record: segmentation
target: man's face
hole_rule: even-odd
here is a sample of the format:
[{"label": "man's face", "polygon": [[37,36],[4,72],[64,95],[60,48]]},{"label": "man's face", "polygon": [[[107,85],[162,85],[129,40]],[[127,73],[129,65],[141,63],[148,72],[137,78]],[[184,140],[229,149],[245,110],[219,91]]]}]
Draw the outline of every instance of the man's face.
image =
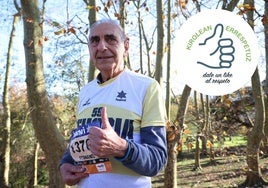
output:
[{"label": "man's face", "polygon": [[125,43],[122,38],[120,30],[117,26],[109,23],[103,23],[94,27],[91,31],[89,42],[89,47],[90,57],[92,61],[93,61],[96,68],[100,70],[101,73],[109,74],[113,75],[113,73],[121,72],[123,69],[124,62],[124,58],[127,54],[128,44]]}]

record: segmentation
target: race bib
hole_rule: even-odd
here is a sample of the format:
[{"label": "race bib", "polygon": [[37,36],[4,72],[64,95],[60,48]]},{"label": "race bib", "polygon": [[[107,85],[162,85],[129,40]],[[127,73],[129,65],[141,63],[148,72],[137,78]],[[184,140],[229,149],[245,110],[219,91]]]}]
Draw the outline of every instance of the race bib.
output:
[{"label": "race bib", "polygon": [[81,165],[85,167],[87,169],[86,172],[90,174],[94,173],[98,173],[111,172],[112,170],[111,162],[110,162],[109,158],[100,158],[96,156],[91,152],[87,142],[89,142],[88,136],[90,127],[93,126],[101,127],[99,122],[93,122],[90,124],[88,124],[80,126],[73,130],[72,133],[69,149],[70,149],[70,153],[75,162],[75,165]]}]

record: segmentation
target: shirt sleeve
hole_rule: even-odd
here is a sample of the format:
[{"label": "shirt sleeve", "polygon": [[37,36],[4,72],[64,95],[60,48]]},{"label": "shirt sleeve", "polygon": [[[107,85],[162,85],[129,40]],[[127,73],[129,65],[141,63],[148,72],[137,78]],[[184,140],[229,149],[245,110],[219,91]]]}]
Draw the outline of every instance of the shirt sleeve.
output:
[{"label": "shirt sleeve", "polygon": [[70,152],[69,148],[67,148],[63,156],[60,161],[59,168],[62,164],[67,163],[74,164],[74,161],[70,153]]},{"label": "shirt sleeve", "polygon": [[132,157],[131,155],[130,159],[122,162],[125,166],[133,170],[137,173],[146,176],[154,176],[158,174],[163,168],[165,165],[167,161],[167,148],[166,135],[166,131],[165,127],[161,126],[149,126],[151,127],[146,127],[141,129],[141,139],[142,137],[141,144],[140,144],[133,142],[129,142],[129,144],[132,144],[133,150]]},{"label": "shirt sleeve", "polygon": [[143,102],[141,122],[141,127],[152,126],[165,126],[166,120],[166,111],[164,99],[162,93],[161,88],[157,81],[153,80],[153,81],[148,88],[144,97]]},{"label": "shirt sleeve", "polygon": [[137,173],[146,176],[153,176],[158,174],[162,170],[165,165],[167,161],[167,152],[166,129],[165,125],[166,121],[166,113],[163,96],[162,95],[160,85],[154,80],[148,88],[145,95],[143,103],[143,113],[141,121],[141,130],[140,128],[141,143],[129,142],[132,146],[133,150],[134,151],[130,152],[131,156],[126,156],[127,160],[123,161],[123,164]]}]

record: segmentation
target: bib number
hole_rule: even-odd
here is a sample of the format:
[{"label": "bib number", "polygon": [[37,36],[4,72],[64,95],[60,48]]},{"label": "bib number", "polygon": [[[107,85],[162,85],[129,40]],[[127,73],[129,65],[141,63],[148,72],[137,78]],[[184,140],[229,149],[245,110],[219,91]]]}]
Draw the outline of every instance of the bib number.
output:
[{"label": "bib number", "polygon": [[89,138],[88,140],[89,128],[92,126],[96,126],[100,127],[100,123],[98,122],[93,124],[91,124],[83,125],[78,127],[72,131],[72,135],[69,147],[70,153],[75,162],[75,165],[81,165],[85,167],[87,169],[86,172],[90,174],[95,173],[111,172],[112,170],[111,162],[110,162],[109,158],[100,158],[96,156],[91,152],[89,147],[88,146]]}]

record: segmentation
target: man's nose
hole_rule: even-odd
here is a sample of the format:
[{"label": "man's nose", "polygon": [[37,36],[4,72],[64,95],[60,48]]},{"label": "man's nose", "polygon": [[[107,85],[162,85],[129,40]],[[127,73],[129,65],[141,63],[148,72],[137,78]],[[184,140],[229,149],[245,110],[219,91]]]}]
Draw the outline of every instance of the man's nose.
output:
[{"label": "man's nose", "polygon": [[98,49],[98,50],[102,51],[107,49],[105,40],[100,40],[97,47]]}]

